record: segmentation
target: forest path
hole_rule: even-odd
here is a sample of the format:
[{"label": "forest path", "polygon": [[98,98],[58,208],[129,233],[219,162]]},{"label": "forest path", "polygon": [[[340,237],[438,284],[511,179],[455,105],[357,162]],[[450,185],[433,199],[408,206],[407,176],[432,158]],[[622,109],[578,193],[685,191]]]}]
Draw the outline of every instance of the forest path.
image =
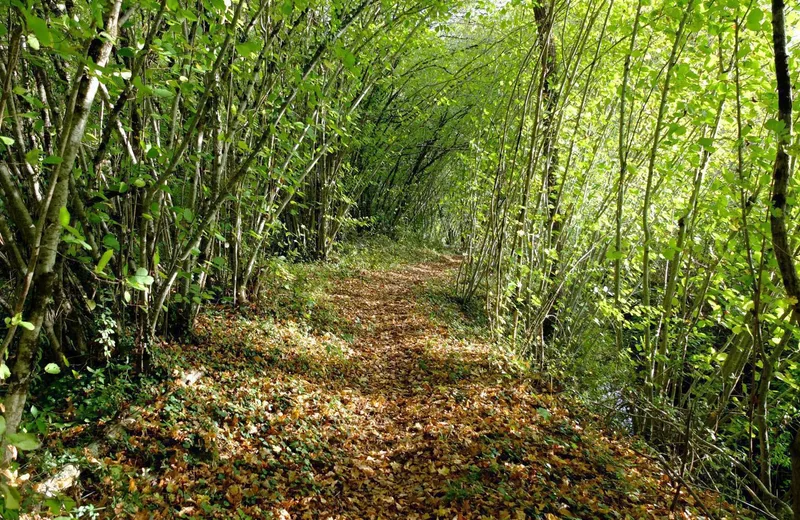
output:
[{"label": "forest path", "polygon": [[284,510],[291,515],[306,511],[304,518],[547,518],[621,518],[682,517],[667,511],[672,498],[666,478],[626,447],[593,431],[586,431],[555,396],[542,393],[489,344],[442,323],[437,304],[424,297],[431,285],[447,283],[458,262],[445,256],[439,262],[411,265],[388,271],[370,272],[335,283],[330,295],[336,309],[356,331],[347,375],[328,388],[337,394],[349,418],[346,438],[341,440],[341,457],[321,482],[336,491],[293,501]]},{"label": "forest path", "polygon": [[[579,519],[703,518],[691,505],[695,500],[682,489],[675,513],[669,511],[675,492],[666,476],[622,441],[605,435],[563,397],[543,391],[536,382],[474,333],[469,321],[446,295],[457,260],[441,256],[439,260],[380,271],[365,271],[331,281],[315,315],[330,314],[328,326],[312,329],[301,323],[240,316],[233,308],[204,315],[198,326],[203,338],[197,347],[176,346],[177,377],[150,402],[130,406],[124,443],[97,458],[107,474],[125,476],[99,479],[84,493],[116,517],[152,518],[405,519]],[[714,497],[704,495],[705,506],[719,512]],[[204,374],[198,380],[185,374]]]}]

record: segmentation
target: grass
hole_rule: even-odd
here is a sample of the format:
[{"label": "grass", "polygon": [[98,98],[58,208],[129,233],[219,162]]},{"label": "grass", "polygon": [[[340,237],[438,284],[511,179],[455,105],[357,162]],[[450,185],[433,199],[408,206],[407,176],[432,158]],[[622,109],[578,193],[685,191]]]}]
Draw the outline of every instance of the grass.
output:
[{"label": "grass", "polygon": [[354,330],[349,329],[337,315],[327,296],[333,283],[348,278],[358,278],[368,271],[388,271],[401,265],[433,261],[441,258],[443,253],[436,250],[434,245],[409,237],[394,240],[382,235],[371,235],[340,244],[327,261],[293,262],[283,257],[273,257],[262,276],[262,281],[257,300],[251,310],[258,316],[282,322],[288,320],[301,322],[314,331],[335,330],[345,338],[353,336]]}]

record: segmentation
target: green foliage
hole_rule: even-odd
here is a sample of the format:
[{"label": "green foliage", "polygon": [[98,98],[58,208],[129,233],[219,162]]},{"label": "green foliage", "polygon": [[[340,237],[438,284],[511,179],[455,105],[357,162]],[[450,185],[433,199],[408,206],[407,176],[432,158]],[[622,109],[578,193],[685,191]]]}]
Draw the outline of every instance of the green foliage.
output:
[{"label": "green foliage", "polygon": [[[603,408],[630,411],[608,415],[616,424],[648,438],[659,447],[683,437],[688,419],[699,444],[711,429],[721,452],[706,446],[696,448],[715,460],[714,483],[736,492],[738,479],[753,480],[743,472],[724,474],[725,461],[762,459],[765,463],[752,471],[786,503],[790,478],[787,451],[797,416],[798,329],[791,319],[792,300],[785,298],[770,240],[770,183],[776,144],[788,129],[776,116],[769,4],[641,2],[638,16],[636,2],[583,2],[555,13],[553,21],[523,2],[484,9],[478,25],[457,16],[442,31],[444,43],[432,38],[415,63],[429,72],[423,77],[408,73],[417,94],[406,106],[396,105],[396,130],[372,146],[381,181],[366,193],[363,204],[376,227],[394,228],[404,222],[467,252],[452,300],[485,310],[495,342],[528,358],[532,365]],[[798,21],[800,13],[792,6],[786,12],[788,26]],[[797,60],[797,48],[790,45],[790,71]],[[787,203],[796,214],[793,181]],[[681,456],[668,453],[677,468]],[[762,412],[750,406],[763,400]],[[434,160],[435,150],[448,151]]]},{"label": "green foliage", "polygon": [[[502,351],[520,355],[520,367],[546,373],[600,406],[621,411],[611,419],[663,448],[693,434],[698,455],[713,468],[706,476],[736,491],[742,478],[771,506],[788,501],[791,432],[800,416],[800,333],[772,245],[773,220],[797,221],[797,181],[787,182],[786,207],[772,207],[773,162],[783,142],[793,166],[799,151],[787,120],[777,116],[771,5],[764,2],[577,1],[573,3],[424,1],[257,1],[24,2],[14,0],[0,6],[0,46],[5,50],[0,116],[0,307],[6,327],[0,355],[0,377],[17,396],[7,417],[20,417],[30,381],[46,392],[34,424],[44,434],[59,395],[74,397],[74,422],[105,420],[132,394],[131,364],[143,369],[160,355],[157,338],[191,340],[203,306],[233,305],[323,331],[341,321],[324,295],[338,279],[413,261],[437,259],[439,247],[465,254],[453,287],[432,286],[423,291],[431,314],[463,336],[490,336]],[[451,500],[466,500],[476,489],[461,480],[453,485]],[[14,486],[2,483],[6,511],[20,507]],[[799,47],[790,40],[788,61],[795,78]],[[17,432],[6,439],[27,450],[34,441]],[[786,7],[786,26],[798,27],[800,11]],[[298,369],[311,369],[314,363],[299,355],[290,361]],[[725,472],[726,459],[747,466],[749,471]],[[789,246],[777,252],[798,250],[798,233],[790,233]],[[664,452],[676,467],[684,467],[681,454]],[[711,431],[716,444],[701,444]]]}]

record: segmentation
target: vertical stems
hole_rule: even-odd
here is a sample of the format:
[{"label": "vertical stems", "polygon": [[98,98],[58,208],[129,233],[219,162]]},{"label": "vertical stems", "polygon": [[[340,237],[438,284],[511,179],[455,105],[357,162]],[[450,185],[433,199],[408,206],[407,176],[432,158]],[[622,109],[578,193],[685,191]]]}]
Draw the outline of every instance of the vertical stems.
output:
[{"label": "vertical stems", "polygon": [[[622,226],[624,195],[627,167],[628,150],[626,146],[627,139],[625,125],[626,115],[627,88],[630,75],[632,56],[635,49],[636,39],[638,32],[642,6],[642,0],[638,0],[634,19],[629,48],[625,58],[622,82],[620,89],[618,145],[619,167],[619,173],[617,189],[614,264],[614,299],[617,310],[622,314],[620,306],[622,250]],[[622,351],[622,322],[616,325],[616,346],[618,351]]]},{"label": "vertical stems", "polygon": [[[783,122],[784,127],[778,134],[776,154],[773,171],[773,187],[771,199],[770,222],[773,248],[787,295],[792,301],[792,318],[795,323],[800,322],[800,281],[789,242],[785,219],[788,187],[791,176],[791,164],[787,149],[791,141],[792,131],[792,92],[787,55],[784,10],[784,0],[772,0],[772,26],[775,70],[778,95],[778,120]],[[792,476],[791,488],[794,520],[800,520],[800,428],[796,419],[791,426],[796,428],[790,448],[791,454]]]},{"label": "vertical stems", "polygon": [[681,18],[666,68],[664,83],[662,88],[657,117],[654,129],[649,158],[646,185],[642,210],[643,248],[642,273],[642,304],[645,310],[644,351],[651,356],[650,381],[658,392],[661,382],[662,363],[659,362],[659,357],[665,355],[651,348],[651,333],[649,321],[649,308],[651,303],[650,284],[650,253],[651,231],[649,220],[655,165],[671,83],[671,79],[687,21],[694,4],[694,0],[690,0]]}]

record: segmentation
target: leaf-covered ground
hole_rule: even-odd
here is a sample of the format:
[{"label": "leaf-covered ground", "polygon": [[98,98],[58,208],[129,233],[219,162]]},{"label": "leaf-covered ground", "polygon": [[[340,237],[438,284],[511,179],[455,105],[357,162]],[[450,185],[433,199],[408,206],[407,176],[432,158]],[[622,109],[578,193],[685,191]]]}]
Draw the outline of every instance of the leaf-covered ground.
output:
[{"label": "leaf-covered ground", "polygon": [[[604,435],[581,412],[571,413],[566,399],[546,392],[485,342],[464,333],[425,293],[452,273],[455,261],[443,257],[438,261],[362,273],[332,283],[328,303],[334,314],[326,331],[314,331],[298,322],[242,317],[218,310],[200,322],[202,342],[192,347],[175,347],[173,379],[145,402],[122,407],[116,420],[103,426],[101,440],[82,449],[86,459],[78,503],[91,504],[102,518],[392,518],[415,519],[507,518],[582,519],[703,518],[693,497],[683,489],[671,513],[676,488],[653,463],[636,454],[624,441]],[[76,427],[59,435],[66,446],[85,444],[86,428]],[[701,495],[706,508],[723,517],[727,513],[714,497]]]}]

